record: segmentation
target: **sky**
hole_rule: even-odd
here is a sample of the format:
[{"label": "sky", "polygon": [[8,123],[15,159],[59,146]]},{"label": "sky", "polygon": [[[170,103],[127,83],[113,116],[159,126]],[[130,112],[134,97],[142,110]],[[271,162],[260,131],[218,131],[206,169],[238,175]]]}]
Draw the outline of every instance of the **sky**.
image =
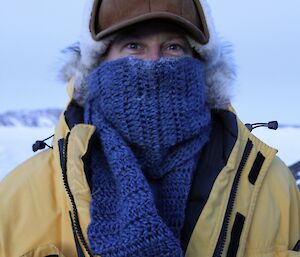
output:
[{"label": "sky", "polygon": [[[244,1],[238,0],[209,0],[218,32],[225,41],[231,42],[237,70],[237,76],[234,93],[233,105],[243,122],[263,122],[277,119],[281,124],[300,124],[300,52],[298,48],[300,44],[300,0],[294,0],[263,0]],[[0,113],[9,110],[55,108],[63,108],[68,98],[64,84],[57,81],[56,76],[61,57],[60,50],[78,40],[82,21],[82,15],[85,1],[63,0],[40,1],[34,0],[0,1],[0,86],[1,90],[0,99]]]}]

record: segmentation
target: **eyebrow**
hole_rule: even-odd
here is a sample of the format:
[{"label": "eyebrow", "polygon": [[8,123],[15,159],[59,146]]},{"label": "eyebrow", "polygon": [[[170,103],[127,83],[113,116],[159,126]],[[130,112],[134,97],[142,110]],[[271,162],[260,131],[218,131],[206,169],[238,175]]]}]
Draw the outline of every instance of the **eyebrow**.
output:
[{"label": "eyebrow", "polygon": [[130,32],[128,33],[122,33],[118,34],[114,40],[113,39],[113,43],[122,43],[122,42],[134,39],[141,39],[141,36],[135,33],[130,33]]},{"label": "eyebrow", "polygon": [[[126,31],[128,32],[123,32],[117,35],[115,39],[114,38],[113,43],[115,43],[119,44],[125,41],[136,40],[140,40],[144,37],[137,32],[131,31]],[[175,35],[170,35],[165,39],[168,40],[179,39],[184,41],[185,43],[189,43],[184,35],[177,34],[173,34]]]}]

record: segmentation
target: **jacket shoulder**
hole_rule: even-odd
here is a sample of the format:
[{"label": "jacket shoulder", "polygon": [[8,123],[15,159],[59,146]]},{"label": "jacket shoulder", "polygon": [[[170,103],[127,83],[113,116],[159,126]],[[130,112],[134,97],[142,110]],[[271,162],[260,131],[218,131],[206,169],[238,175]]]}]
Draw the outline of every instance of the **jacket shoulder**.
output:
[{"label": "jacket shoulder", "polygon": [[[48,173],[50,173],[54,170],[50,168],[53,161],[52,150],[49,149],[39,153],[30,158],[22,163],[6,175],[0,183],[0,194],[4,192],[7,197],[8,192],[12,192],[16,190],[19,191],[22,187],[26,188],[26,183],[37,179],[41,179]],[[1,200],[3,198],[0,198],[0,202]]]},{"label": "jacket shoulder", "polygon": [[[50,238],[55,238],[56,226],[51,226],[50,223],[55,224],[60,219],[62,208],[64,208],[65,202],[60,191],[63,190],[63,186],[58,184],[62,183],[59,175],[59,171],[53,155],[53,150],[48,149],[38,154],[26,161],[6,176],[0,184],[0,256],[20,256],[31,249],[37,242],[36,240],[41,240],[40,244],[46,244]],[[30,230],[30,237],[27,236]],[[47,237],[44,235],[47,230]]]},{"label": "jacket shoulder", "polygon": [[290,170],[282,160],[277,156],[275,156],[272,161],[270,165],[269,169],[267,173],[267,178],[266,183],[271,183],[276,187],[276,191],[280,189],[286,193],[290,193],[291,191],[296,190],[299,194],[299,191],[294,177],[291,171]]},{"label": "jacket shoulder", "polygon": [[[281,159],[279,157],[275,156],[272,160],[268,169],[258,196],[250,231],[249,230],[248,243],[246,247],[247,256],[265,256],[266,250],[272,252],[272,256],[279,256],[278,253],[285,253],[287,257],[290,254],[297,254],[293,250],[300,239],[300,194],[294,178],[291,172]],[[294,256],[300,256],[298,254]]]}]

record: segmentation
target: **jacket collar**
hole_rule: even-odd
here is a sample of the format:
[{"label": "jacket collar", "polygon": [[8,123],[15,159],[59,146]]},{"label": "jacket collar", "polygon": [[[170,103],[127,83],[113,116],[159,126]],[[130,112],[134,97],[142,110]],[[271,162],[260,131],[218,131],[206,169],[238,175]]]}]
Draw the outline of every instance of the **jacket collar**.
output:
[{"label": "jacket collar", "polygon": [[[91,198],[91,190],[89,186],[87,173],[85,173],[84,160],[87,155],[90,143],[95,131],[95,126],[83,124],[83,109],[75,103],[70,100],[65,112],[61,115],[59,123],[56,129],[54,141],[54,151],[59,153],[58,145],[57,143],[60,139],[64,139],[68,137],[68,146],[67,177],[68,183],[78,210],[80,224],[85,237],[87,234],[87,228],[90,221],[89,209]],[[243,153],[245,146],[250,139],[253,144],[251,152],[250,159],[247,165],[246,164],[248,173],[258,153],[260,153],[266,158],[262,169],[257,179],[255,190],[257,194],[267,170],[276,152],[276,151],[265,144],[255,137],[244,125],[237,117],[233,108],[229,106],[228,110],[212,110],[222,124],[228,135],[233,139],[232,144],[223,143],[228,147],[220,154],[225,156],[224,161],[224,167],[221,171],[229,174],[234,171],[241,158],[241,153]],[[192,241],[198,239],[197,235],[191,238]],[[250,212],[246,215],[253,216]]]},{"label": "jacket collar", "polygon": [[[241,151],[239,144],[241,140],[246,142],[249,138],[253,142],[254,148],[258,152],[260,152],[264,155],[273,157],[277,151],[264,143],[253,135],[244,125],[241,120],[237,117],[236,112],[230,104],[226,110],[222,109],[212,109],[212,114],[214,118],[219,120],[219,124],[221,124],[222,128],[227,134],[227,138],[231,138],[231,142],[223,142],[224,147],[223,152],[224,165],[226,165],[232,169],[236,161],[234,157],[236,151]],[[90,140],[94,134],[95,128],[93,125],[84,124],[83,117],[83,107],[73,100],[72,101],[72,96],[74,89],[72,80],[68,86],[68,91],[70,98],[65,111],[61,114],[60,119],[56,128],[54,139],[54,143],[60,139],[65,138],[70,133],[75,137],[77,137],[77,143],[83,145],[84,152],[80,153],[82,156],[82,160],[87,159],[85,158],[89,148]],[[82,135],[88,135],[87,137],[83,137]],[[80,143],[79,139],[83,140]],[[212,153],[210,156],[213,157]]]}]

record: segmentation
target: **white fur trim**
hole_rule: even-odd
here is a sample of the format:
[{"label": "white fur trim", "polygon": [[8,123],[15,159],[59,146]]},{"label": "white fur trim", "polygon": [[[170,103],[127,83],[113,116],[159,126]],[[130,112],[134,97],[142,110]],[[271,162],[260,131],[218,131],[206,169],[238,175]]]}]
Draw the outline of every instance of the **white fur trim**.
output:
[{"label": "white fur trim", "polygon": [[101,62],[101,59],[114,37],[113,36],[109,37],[104,40],[98,42],[93,39],[90,30],[89,26],[91,15],[91,13],[94,1],[92,0],[88,0],[86,5],[84,9],[82,26],[79,43],[77,43],[66,48],[63,52],[65,56],[65,60],[63,64],[59,69],[59,78],[64,81],[68,81],[74,76],[74,92],[73,99],[77,101],[81,105],[83,105],[86,99],[87,95],[87,78],[89,74],[93,69],[97,65]]},{"label": "white fur trim", "polygon": [[[230,103],[231,99],[233,85],[235,77],[235,68],[228,45],[220,40],[216,32],[210,8],[206,0],[199,0],[204,12],[209,32],[209,42],[205,45],[200,44],[188,36],[187,38],[190,44],[206,63],[206,76],[207,88],[206,86],[207,101],[211,108],[217,108],[226,109]],[[74,85],[75,89],[73,98],[80,104],[83,104],[87,95],[87,78],[92,69],[100,63],[103,55],[114,37],[113,36],[100,41],[95,41],[92,37],[89,26],[92,9],[94,0],[88,0],[84,11],[83,20],[83,24],[81,32],[79,45],[76,47],[69,47],[66,52],[70,59],[60,68],[60,78],[67,80],[74,76]]]}]

